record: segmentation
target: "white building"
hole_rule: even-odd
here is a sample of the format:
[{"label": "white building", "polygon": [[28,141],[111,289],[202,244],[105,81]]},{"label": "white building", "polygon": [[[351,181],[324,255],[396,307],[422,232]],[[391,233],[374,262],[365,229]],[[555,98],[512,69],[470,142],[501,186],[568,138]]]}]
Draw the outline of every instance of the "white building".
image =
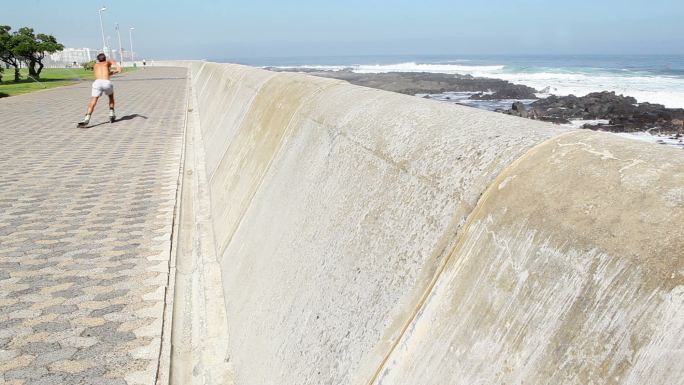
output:
[{"label": "white building", "polygon": [[[64,50],[47,55],[44,61],[44,64],[49,67],[80,67],[82,64],[92,60],[95,60],[98,53],[102,52],[102,49],[78,48],[65,48]],[[121,56],[118,49],[107,47],[105,54],[110,58],[121,62]],[[131,54],[130,50],[122,49],[123,53],[123,62],[131,62]],[[138,59],[137,53],[134,52],[134,58]]]},{"label": "white building", "polygon": [[98,51],[90,48],[66,48],[63,50],[49,55],[49,64],[53,66],[72,66],[75,62],[77,67],[81,65],[81,64],[95,59]]}]

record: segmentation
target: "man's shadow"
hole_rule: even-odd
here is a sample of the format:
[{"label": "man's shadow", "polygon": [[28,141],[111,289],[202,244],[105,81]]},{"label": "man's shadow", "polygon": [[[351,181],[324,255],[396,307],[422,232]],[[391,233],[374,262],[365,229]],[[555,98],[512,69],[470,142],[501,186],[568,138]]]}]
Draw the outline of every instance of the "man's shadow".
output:
[{"label": "man's shadow", "polygon": [[121,117],[115,120],[116,121],[114,122],[131,120],[137,118],[149,119],[146,116],[138,114],[132,114]]},{"label": "man's shadow", "polygon": [[[116,123],[120,121],[125,121],[132,120],[137,118],[148,119],[146,116],[138,114],[129,114],[116,119],[113,123]],[[110,122],[109,121],[105,121],[103,122],[91,125],[83,128],[91,128],[106,124],[110,124]]]}]

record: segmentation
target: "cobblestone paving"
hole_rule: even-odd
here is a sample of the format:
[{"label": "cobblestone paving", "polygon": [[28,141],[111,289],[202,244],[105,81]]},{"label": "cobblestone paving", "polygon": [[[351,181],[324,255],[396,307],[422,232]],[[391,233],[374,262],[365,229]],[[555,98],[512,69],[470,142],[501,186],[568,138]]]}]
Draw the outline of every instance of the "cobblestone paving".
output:
[{"label": "cobblestone paving", "polygon": [[90,83],[0,99],[0,384],[154,384],[159,360],[165,289],[167,284],[171,231],[182,143],[186,86],[185,70],[172,68],[147,68],[114,80],[118,115],[123,121],[107,124],[106,100],[100,100],[89,129],[75,129],[75,123],[82,118],[90,91]]}]

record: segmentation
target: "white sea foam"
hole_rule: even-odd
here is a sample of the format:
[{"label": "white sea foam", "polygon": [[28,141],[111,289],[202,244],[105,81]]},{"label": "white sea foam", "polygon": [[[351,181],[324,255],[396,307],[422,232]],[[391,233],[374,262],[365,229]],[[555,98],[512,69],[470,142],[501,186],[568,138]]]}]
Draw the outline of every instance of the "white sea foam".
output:
[{"label": "white sea foam", "polygon": [[374,65],[337,65],[333,66],[317,65],[309,65],[293,67],[280,67],[290,69],[299,68],[332,71],[348,70],[358,73],[421,72],[469,75],[480,77],[496,78],[506,80],[516,84],[523,84],[539,90],[548,91],[538,95],[542,97],[552,94],[562,96],[573,94],[577,96],[583,96],[591,92],[604,91],[613,91],[619,94],[635,97],[638,102],[646,102],[657,103],[673,108],[684,108],[684,76],[656,76],[638,75],[633,72],[626,71],[624,75],[620,74],[604,72],[584,72],[553,71],[543,72],[515,71],[503,65],[429,64],[422,64],[414,62],[403,62],[405,63]]},{"label": "white sea foam", "polygon": [[591,92],[604,91],[611,91],[636,98],[638,102],[659,103],[671,108],[684,108],[684,78],[663,76],[621,76],[604,74],[600,75],[573,73],[575,74],[549,72],[533,73],[499,73],[493,74],[487,71],[469,73],[474,76],[493,77],[509,81],[516,84],[523,84],[539,90],[549,87],[548,93],[562,96],[572,94],[578,96],[583,96]]},{"label": "white sea foam", "polygon": [[355,66],[333,65],[299,65],[295,66],[265,66],[261,68],[275,68],[287,70],[307,70],[328,71],[335,71],[350,70],[354,70]]},{"label": "white sea foam", "polygon": [[606,125],[610,123],[610,121],[608,120],[602,119],[590,120],[575,119],[569,121],[571,122],[567,125],[574,128],[582,128],[585,124],[587,125],[594,126],[602,124],[602,125]]},{"label": "white sea foam", "polygon": [[357,73],[364,73],[368,74],[373,73],[408,72],[418,73],[420,72],[433,73],[460,74],[473,72],[486,73],[497,73],[504,69],[504,65],[492,65],[480,66],[472,65],[450,64],[421,64],[413,62],[384,65],[362,65],[354,66],[353,71]]},{"label": "white sea foam", "polygon": [[509,109],[514,102],[521,102],[526,105],[533,103],[537,99],[525,99],[521,100],[517,99],[494,99],[490,100],[474,99],[470,99],[471,96],[475,94],[479,94],[479,92],[444,92],[446,93],[432,94],[418,94],[415,96],[463,105],[474,107],[491,111]]},{"label": "white sea foam", "polygon": [[651,143],[663,144],[680,148],[684,149],[684,137],[678,137],[662,135],[653,135],[648,132],[636,132],[632,133],[616,133],[615,135],[635,140],[643,141]]},{"label": "white sea foam", "polygon": [[404,62],[406,63],[388,64],[339,65],[312,65],[290,66],[278,66],[275,68],[288,69],[300,69],[330,71],[336,71],[349,70],[356,73],[370,74],[379,73],[401,72],[422,73],[420,72],[429,73],[460,74],[474,72],[498,72],[504,69],[503,65],[480,66],[474,65],[450,64],[422,64],[414,62]]}]

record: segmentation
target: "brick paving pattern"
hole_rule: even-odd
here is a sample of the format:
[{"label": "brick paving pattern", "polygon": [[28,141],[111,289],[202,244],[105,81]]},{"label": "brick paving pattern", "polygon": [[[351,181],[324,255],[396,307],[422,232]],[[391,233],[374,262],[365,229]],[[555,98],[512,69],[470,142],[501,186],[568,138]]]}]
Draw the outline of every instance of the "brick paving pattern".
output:
[{"label": "brick paving pattern", "polygon": [[159,361],[165,290],[167,284],[171,233],[183,136],[186,89],[186,70],[174,68],[148,68],[114,79],[118,117],[124,119],[113,124],[107,122],[106,97],[99,102],[89,128],[79,129],[74,126],[83,116],[90,92],[90,82],[14,97],[0,99],[0,384],[154,384]]}]

